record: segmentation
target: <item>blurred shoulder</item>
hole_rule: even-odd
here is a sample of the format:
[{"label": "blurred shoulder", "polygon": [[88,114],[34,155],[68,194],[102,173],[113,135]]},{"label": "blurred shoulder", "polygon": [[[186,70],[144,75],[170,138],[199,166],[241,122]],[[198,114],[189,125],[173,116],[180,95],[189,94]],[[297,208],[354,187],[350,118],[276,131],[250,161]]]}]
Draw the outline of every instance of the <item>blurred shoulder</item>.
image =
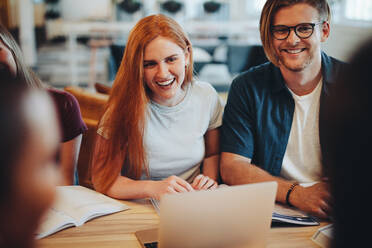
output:
[{"label": "blurred shoulder", "polygon": [[52,98],[55,102],[57,106],[65,108],[79,108],[79,105],[77,99],[70,93],[63,90],[58,89],[54,88],[47,88],[47,90]]}]

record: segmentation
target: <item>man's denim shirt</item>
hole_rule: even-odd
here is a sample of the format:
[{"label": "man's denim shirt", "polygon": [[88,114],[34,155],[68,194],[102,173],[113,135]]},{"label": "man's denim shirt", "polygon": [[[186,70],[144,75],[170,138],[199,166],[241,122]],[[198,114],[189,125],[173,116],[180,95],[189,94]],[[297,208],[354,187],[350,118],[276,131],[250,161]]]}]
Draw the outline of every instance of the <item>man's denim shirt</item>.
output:
[{"label": "man's denim shirt", "polygon": [[[223,123],[221,131],[221,152],[228,152],[241,155],[252,159],[251,163],[259,166],[273,175],[278,176],[280,173],[283,159],[286,149],[291,128],[295,105],[294,101],[285,83],[279,68],[269,62],[253,68],[241,74],[233,80],[229,93],[228,98],[223,117]],[[346,64],[328,56],[322,52],[322,68],[323,84],[321,96],[320,111],[319,122],[320,120],[320,143],[322,143],[321,125],[323,116],[322,105],[323,99],[329,95],[329,90],[334,78]]]}]

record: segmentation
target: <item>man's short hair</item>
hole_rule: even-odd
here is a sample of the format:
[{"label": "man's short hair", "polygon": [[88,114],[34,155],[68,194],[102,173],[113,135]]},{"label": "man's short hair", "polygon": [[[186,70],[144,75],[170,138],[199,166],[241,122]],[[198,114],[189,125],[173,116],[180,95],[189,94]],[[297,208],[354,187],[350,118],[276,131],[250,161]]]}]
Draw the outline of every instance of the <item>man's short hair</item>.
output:
[{"label": "man's short hair", "polygon": [[331,17],[330,10],[327,0],[267,0],[265,4],[261,13],[260,22],[260,34],[263,47],[266,55],[270,61],[274,64],[278,66],[278,59],[275,52],[273,45],[273,36],[271,32],[271,26],[273,23],[274,18],[279,9],[301,3],[307,4],[313,7],[318,10],[319,15],[320,19],[319,21],[325,21],[329,22]]}]

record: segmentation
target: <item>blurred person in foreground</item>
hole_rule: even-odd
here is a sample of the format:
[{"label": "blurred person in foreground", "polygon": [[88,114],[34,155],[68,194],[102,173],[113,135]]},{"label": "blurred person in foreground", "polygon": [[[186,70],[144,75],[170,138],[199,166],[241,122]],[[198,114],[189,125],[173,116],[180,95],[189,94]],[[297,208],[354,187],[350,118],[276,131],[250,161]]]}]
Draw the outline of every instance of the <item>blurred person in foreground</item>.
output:
[{"label": "blurred person in foreground", "polygon": [[23,248],[34,247],[35,234],[38,228],[41,219],[54,200],[55,196],[55,187],[60,179],[56,162],[59,137],[59,131],[55,113],[54,105],[48,94],[41,90],[25,87],[24,82],[16,82],[6,78],[0,78],[0,185],[0,220],[0,247],[9,248]]},{"label": "blurred person in foreground", "polygon": [[334,198],[334,233],[331,247],[363,247],[370,242],[370,232],[367,226],[371,221],[369,197],[372,186],[368,171],[371,165],[372,137],[372,99],[370,95],[372,91],[372,79],[371,75],[372,61],[372,37],[356,50],[350,61],[350,66],[340,74],[331,95],[325,100],[327,117],[323,121],[325,151],[323,155],[324,160],[327,165],[329,177]]},{"label": "blurred person in foreground", "polygon": [[12,77],[30,87],[44,89],[50,94],[57,108],[57,115],[61,128],[61,142],[59,150],[60,169],[61,169],[63,177],[61,184],[65,185],[78,184],[77,168],[76,167],[83,133],[88,129],[82,119],[78,102],[74,96],[67,92],[44,85],[31,69],[27,67],[24,61],[21,50],[16,42],[9,32],[0,23],[0,78],[8,77]]}]

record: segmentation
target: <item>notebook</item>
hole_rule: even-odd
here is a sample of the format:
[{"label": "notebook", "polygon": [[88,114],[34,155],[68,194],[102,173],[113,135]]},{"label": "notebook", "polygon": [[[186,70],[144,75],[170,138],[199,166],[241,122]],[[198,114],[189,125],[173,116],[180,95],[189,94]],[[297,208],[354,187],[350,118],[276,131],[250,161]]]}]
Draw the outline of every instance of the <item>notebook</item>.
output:
[{"label": "notebook", "polygon": [[270,228],[271,220],[277,188],[277,183],[273,182],[260,183],[219,188],[214,190],[190,192],[188,193],[164,195],[161,200],[160,205],[160,224],[158,229],[142,230],[135,233],[142,247],[174,248],[223,247],[265,247],[267,234]]}]

